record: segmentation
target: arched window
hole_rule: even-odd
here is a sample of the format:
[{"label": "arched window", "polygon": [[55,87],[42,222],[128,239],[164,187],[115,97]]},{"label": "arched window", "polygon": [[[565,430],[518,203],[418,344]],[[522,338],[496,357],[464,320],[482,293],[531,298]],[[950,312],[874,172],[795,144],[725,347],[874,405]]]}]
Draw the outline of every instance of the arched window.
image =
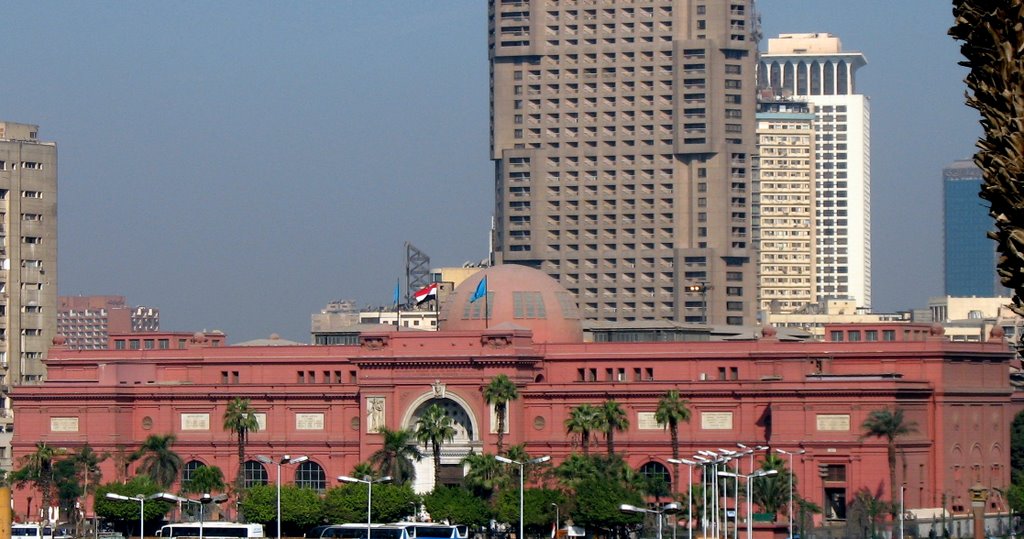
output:
[{"label": "arched window", "polygon": [[326,476],[322,467],[316,463],[311,461],[307,461],[300,464],[295,472],[295,484],[301,488],[310,488],[322,492],[326,490]]},{"label": "arched window", "polygon": [[182,469],[182,484],[184,485],[188,483],[192,480],[193,473],[199,468],[205,466],[203,462],[196,460],[191,460],[184,465]]},{"label": "arched window", "polygon": [[268,474],[263,464],[257,461],[250,460],[243,463],[243,484],[246,489],[257,485],[266,485],[268,482]]},{"label": "arched window", "polygon": [[648,495],[659,496],[667,496],[671,490],[671,477],[669,471],[665,466],[658,462],[651,461],[642,465],[639,469],[639,473],[645,478],[645,490]]}]

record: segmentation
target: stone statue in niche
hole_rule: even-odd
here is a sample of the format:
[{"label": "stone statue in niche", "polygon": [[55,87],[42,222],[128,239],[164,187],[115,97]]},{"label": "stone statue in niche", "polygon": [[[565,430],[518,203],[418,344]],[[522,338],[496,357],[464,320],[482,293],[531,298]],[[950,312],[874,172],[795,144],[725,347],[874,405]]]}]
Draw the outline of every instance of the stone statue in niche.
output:
[{"label": "stone statue in niche", "polygon": [[367,419],[366,424],[368,433],[377,433],[382,428],[386,426],[385,421],[385,397],[367,397]]}]

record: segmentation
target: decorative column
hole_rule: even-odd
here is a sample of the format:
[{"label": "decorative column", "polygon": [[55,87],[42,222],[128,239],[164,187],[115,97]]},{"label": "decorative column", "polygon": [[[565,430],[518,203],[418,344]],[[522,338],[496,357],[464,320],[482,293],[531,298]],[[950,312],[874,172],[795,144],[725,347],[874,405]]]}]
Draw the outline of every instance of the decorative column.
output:
[{"label": "decorative column", "polygon": [[974,531],[973,535],[974,539],[985,539],[985,508],[988,496],[988,489],[979,483],[977,483],[969,489],[974,521]]}]

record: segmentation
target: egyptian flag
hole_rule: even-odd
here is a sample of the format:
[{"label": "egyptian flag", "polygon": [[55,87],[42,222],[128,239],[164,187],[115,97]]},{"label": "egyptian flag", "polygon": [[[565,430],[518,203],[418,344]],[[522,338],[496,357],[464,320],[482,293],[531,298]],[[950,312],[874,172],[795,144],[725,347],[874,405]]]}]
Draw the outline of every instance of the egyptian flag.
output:
[{"label": "egyptian flag", "polygon": [[413,294],[416,305],[419,305],[432,299],[436,300],[438,295],[438,283],[433,283],[421,289]]}]

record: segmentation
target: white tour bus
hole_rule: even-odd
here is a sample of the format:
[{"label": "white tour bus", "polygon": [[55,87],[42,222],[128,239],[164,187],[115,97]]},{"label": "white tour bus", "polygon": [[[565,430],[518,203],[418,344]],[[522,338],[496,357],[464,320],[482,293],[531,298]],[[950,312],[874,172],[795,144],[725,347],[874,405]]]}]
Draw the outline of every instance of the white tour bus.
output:
[{"label": "white tour bus", "polygon": [[165,539],[192,538],[215,539],[256,539],[265,537],[262,524],[214,521],[216,522],[192,522],[171,524],[163,526],[156,532],[156,536]]},{"label": "white tour bus", "polygon": [[14,523],[11,528],[11,533],[12,539],[53,539],[53,528],[49,525],[44,525],[37,523]]}]

